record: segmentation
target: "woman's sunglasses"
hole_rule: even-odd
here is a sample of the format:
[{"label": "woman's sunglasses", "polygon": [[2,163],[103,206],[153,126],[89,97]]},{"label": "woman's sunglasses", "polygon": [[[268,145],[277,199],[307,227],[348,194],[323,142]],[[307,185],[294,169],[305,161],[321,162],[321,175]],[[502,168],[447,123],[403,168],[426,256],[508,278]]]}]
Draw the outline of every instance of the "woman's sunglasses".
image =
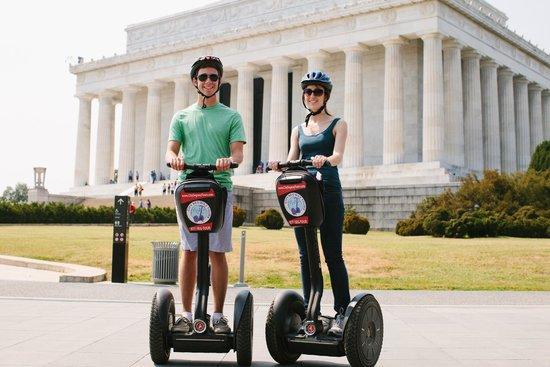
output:
[{"label": "woman's sunglasses", "polygon": [[312,94],[317,97],[319,97],[323,95],[324,94],[324,90],[322,89],[313,89],[307,88],[303,90],[303,93],[309,96],[313,95]]},{"label": "woman's sunglasses", "polygon": [[215,74],[208,74],[204,73],[199,75],[198,74],[197,78],[199,81],[204,82],[208,79],[209,79],[213,82],[215,82],[219,80],[219,75]]}]

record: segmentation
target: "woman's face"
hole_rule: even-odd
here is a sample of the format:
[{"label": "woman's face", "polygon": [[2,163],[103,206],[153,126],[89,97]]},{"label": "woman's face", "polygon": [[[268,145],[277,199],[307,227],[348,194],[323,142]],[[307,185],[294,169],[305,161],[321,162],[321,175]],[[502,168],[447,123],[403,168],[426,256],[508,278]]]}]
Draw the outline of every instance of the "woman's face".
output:
[{"label": "woman's face", "polygon": [[326,95],[323,87],[319,85],[312,84],[307,86],[303,91],[304,98],[305,104],[310,110],[315,111],[319,110],[323,105],[326,99]]}]

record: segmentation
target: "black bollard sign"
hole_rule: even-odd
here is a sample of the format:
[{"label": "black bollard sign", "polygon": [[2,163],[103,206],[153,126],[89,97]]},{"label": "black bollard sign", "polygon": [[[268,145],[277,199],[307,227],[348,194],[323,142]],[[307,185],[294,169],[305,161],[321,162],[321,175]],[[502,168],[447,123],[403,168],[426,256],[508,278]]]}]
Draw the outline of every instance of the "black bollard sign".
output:
[{"label": "black bollard sign", "polygon": [[115,196],[113,223],[113,244],[112,267],[112,283],[124,283],[127,281],[128,267],[128,241],[129,215],[128,211],[129,207],[129,196]]}]

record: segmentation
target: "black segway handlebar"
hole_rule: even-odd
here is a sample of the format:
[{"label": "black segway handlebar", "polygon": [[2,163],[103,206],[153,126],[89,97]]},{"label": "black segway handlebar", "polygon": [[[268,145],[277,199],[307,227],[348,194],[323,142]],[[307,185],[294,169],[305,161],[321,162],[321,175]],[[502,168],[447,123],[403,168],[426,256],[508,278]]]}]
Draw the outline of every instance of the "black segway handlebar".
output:
[{"label": "black segway handlebar", "polygon": [[[215,164],[184,164],[184,170],[188,169],[193,170],[199,170],[212,171],[217,170],[217,168]],[[240,165],[239,164],[232,162],[229,168],[236,168]],[[171,168],[171,164],[170,163],[166,163],[169,168]]]},{"label": "black segway handlebar", "polygon": [[[305,159],[301,159],[299,160],[293,160],[285,162],[279,162],[277,168],[278,166],[278,169],[286,168],[290,168],[303,167],[303,168],[313,166],[312,161],[313,160]],[[331,166],[330,162],[326,161],[325,162],[323,166]],[[265,172],[268,172],[272,170],[268,167]]]}]

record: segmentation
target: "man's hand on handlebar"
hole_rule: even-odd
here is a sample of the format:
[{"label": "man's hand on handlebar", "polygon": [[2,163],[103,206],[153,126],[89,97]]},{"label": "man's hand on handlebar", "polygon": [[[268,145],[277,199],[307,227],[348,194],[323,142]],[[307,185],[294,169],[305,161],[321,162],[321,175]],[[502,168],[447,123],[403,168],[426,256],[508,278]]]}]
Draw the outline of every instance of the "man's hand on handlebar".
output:
[{"label": "man's hand on handlebar", "polygon": [[270,161],[269,160],[268,165],[269,170],[279,171],[279,165],[280,161]]},{"label": "man's hand on handlebar", "polygon": [[218,158],[216,162],[216,166],[218,171],[224,171],[230,169],[231,162],[232,164],[231,158]]},{"label": "man's hand on handlebar", "polygon": [[179,171],[184,170],[185,166],[185,163],[183,158],[179,156],[171,159],[167,164],[169,166],[173,169]]}]

